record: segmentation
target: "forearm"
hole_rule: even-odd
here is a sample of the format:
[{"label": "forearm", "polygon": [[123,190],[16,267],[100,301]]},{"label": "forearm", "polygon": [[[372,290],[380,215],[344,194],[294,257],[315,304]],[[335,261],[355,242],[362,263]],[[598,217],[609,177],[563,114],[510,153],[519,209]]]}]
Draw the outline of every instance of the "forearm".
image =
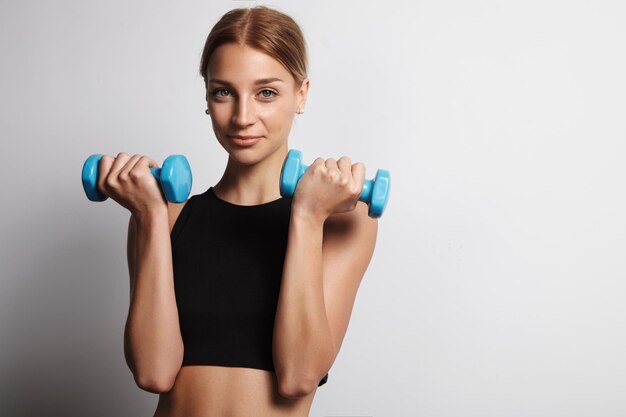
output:
[{"label": "forearm", "polygon": [[292,211],[280,293],[275,321],[273,347],[275,368],[280,381],[291,392],[297,392],[301,387],[315,385],[324,374],[320,372],[330,367],[334,358],[334,348],[324,302],[322,260],[323,222]]},{"label": "forearm", "polygon": [[167,212],[159,214],[135,218],[137,230],[135,250],[136,254],[136,270],[134,285],[131,289],[129,312],[125,332],[125,354],[138,385],[145,389],[151,390],[160,389],[174,381],[182,362],[183,346],[180,330],[174,288],[170,238]]}]

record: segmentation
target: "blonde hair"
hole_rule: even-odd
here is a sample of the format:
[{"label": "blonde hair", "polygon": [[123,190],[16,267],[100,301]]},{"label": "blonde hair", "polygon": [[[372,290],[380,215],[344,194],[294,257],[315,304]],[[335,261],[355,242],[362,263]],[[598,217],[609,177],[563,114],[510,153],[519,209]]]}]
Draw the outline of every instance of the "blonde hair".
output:
[{"label": "blonde hair", "polygon": [[291,17],[275,9],[264,6],[256,6],[252,8],[239,8],[228,11],[214,26],[208,35],[203,50],[199,69],[206,86],[208,82],[207,75],[207,69],[212,53],[221,45],[228,43],[233,43],[258,50],[272,57],[281,63],[292,75],[298,88],[307,76],[307,69],[308,65],[306,44],[300,27]]}]

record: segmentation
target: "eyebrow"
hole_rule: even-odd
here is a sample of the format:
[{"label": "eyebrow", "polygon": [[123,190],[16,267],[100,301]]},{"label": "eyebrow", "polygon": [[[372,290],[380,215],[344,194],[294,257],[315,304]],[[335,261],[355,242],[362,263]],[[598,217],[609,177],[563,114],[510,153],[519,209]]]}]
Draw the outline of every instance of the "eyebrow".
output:
[{"label": "eyebrow", "polygon": [[[285,82],[281,79],[277,78],[273,77],[275,78],[267,78],[259,79],[254,82],[255,85],[272,83],[273,82]],[[233,85],[229,82],[224,80],[216,79],[210,79],[209,82],[212,83],[217,83],[231,86]]]}]

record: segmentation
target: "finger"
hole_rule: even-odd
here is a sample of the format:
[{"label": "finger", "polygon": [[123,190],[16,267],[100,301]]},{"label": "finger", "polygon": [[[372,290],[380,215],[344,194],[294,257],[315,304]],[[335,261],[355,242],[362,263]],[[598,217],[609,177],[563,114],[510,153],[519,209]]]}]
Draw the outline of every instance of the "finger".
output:
[{"label": "finger", "polygon": [[129,159],[129,155],[121,151],[113,161],[111,165],[108,173],[104,179],[104,189],[108,190],[112,190],[119,185],[119,181],[118,176],[120,171],[124,166]]},{"label": "finger", "polygon": [[159,167],[156,161],[147,156],[140,156],[135,165],[131,173],[134,177],[138,177],[144,175],[144,173],[152,173],[149,169],[151,167]]},{"label": "finger", "polygon": [[340,171],[344,174],[351,174],[352,163],[350,159],[346,156],[342,156],[337,162],[337,165]]},{"label": "finger", "polygon": [[314,172],[318,172],[321,169],[325,169],[325,161],[323,158],[319,157],[313,161],[309,167],[310,170]]},{"label": "finger", "polygon": [[116,179],[122,169],[130,158],[130,156],[124,152],[120,152],[114,160],[110,170],[109,175],[110,180]]},{"label": "finger", "polygon": [[157,167],[159,166],[157,162],[153,159],[148,156],[144,155],[143,155],[140,161],[140,162],[142,165],[146,165],[149,167]]},{"label": "finger", "polygon": [[364,184],[365,178],[365,165],[359,162],[354,164],[353,164],[351,169],[353,178],[356,184],[355,193],[357,197],[360,196]]},{"label": "finger", "polygon": [[124,166],[120,171],[118,175],[118,177],[121,181],[125,181],[129,178],[130,174],[130,173],[134,168],[141,157],[141,155],[137,154],[135,154],[128,160]]},{"label": "finger", "polygon": [[325,164],[326,168],[331,171],[337,170],[337,171],[339,170],[336,160],[332,158],[328,158],[327,160],[326,158]]},{"label": "finger", "polygon": [[108,196],[106,184],[105,182],[115,158],[107,155],[103,155],[100,160],[98,166],[98,171],[97,186],[99,190]]},{"label": "finger", "polygon": [[157,167],[160,165],[155,160],[147,156],[144,156],[144,158],[148,161],[149,167]]}]

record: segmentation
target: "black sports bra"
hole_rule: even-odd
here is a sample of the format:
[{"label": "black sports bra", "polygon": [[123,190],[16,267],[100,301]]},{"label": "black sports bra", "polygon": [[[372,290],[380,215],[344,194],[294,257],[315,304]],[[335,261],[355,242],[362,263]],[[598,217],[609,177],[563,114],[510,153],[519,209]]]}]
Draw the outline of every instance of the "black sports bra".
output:
[{"label": "black sports bra", "polygon": [[[262,369],[275,372],[272,354],[272,338],[287,241],[292,199],[283,198],[259,205],[243,206],[230,203],[217,197],[211,187],[204,193],[190,197],[178,216],[171,233],[174,286],[184,350],[183,365],[214,365]],[[328,380],[328,372],[317,385],[322,386]]]}]

